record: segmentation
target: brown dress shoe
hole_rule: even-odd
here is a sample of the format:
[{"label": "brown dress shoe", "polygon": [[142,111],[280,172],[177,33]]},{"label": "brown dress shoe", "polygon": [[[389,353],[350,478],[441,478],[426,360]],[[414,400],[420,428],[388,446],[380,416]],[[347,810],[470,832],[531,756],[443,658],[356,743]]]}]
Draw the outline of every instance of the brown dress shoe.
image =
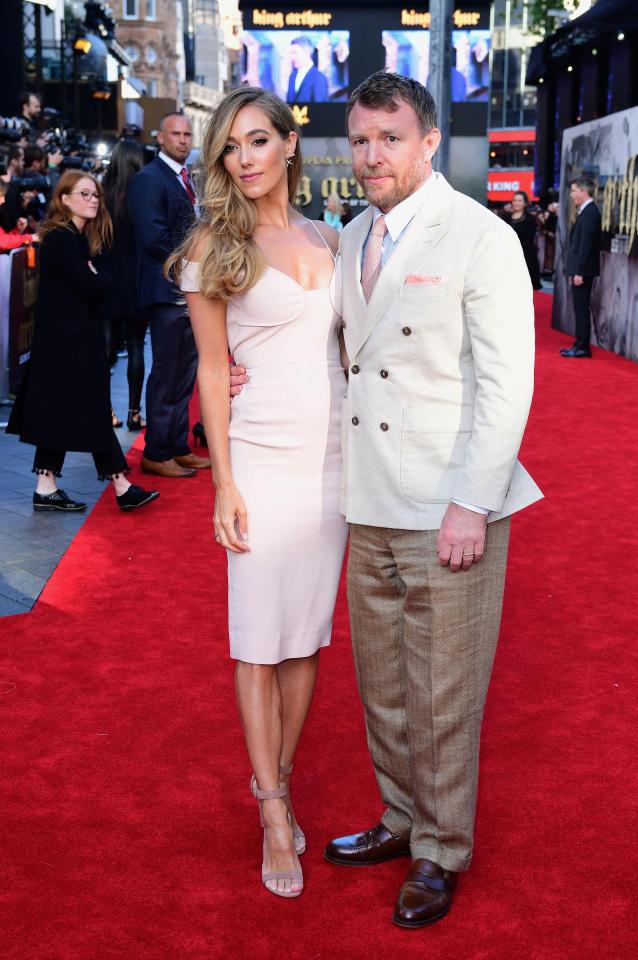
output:
[{"label": "brown dress shoe", "polygon": [[395,924],[409,928],[417,928],[436,922],[447,914],[451,906],[457,880],[457,874],[443,869],[438,864],[426,859],[417,859],[413,863],[409,873],[401,888],[392,918]]},{"label": "brown dress shoe", "polygon": [[401,856],[410,855],[410,831],[397,835],[393,834],[381,823],[367,831],[334,839],[327,845],[324,855],[329,862],[341,865],[364,866],[377,864]]},{"label": "brown dress shoe", "polygon": [[155,461],[142,457],[141,464],[141,469],[143,473],[151,474],[167,478],[188,478],[196,475],[196,469],[186,469],[178,464],[175,459],[170,459],[166,461]]},{"label": "brown dress shoe", "polygon": [[194,470],[209,468],[211,467],[211,460],[199,457],[193,453],[186,454],[188,455],[175,456],[174,459],[181,467],[188,469],[196,469]]}]

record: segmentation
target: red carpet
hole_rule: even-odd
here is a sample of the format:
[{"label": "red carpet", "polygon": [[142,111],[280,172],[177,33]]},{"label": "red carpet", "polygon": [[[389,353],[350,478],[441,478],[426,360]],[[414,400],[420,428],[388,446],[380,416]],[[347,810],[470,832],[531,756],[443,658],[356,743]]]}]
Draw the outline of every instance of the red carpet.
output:
[{"label": "red carpet", "polygon": [[322,846],[329,837],[375,823],[380,808],[367,754],[353,674],[344,597],[339,602],[333,647],[325,653],[314,710],[300,749],[294,778],[296,811],[310,842],[303,863],[307,888],[300,900],[282,902],[259,887],[260,833],[232,692],[232,667],[226,654],[224,562],[212,542],[210,479],[202,475],[184,485],[161,480],[161,501],[138,515],[120,515],[110,492],[102,498],[57,569],[32,614],[0,620],[0,705],[3,725],[2,902],[2,955],[7,960],[216,960],[220,959],[365,960],[432,957],[456,960],[621,960],[636,956],[636,583],[636,425],[638,366],[597,349],[593,362],[564,361],[557,351],[568,339],[549,329],[549,296],[538,295],[538,389],[522,456],[548,497],[515,519],[502,634],[485,720],[475,862],[446,920],[422,931],[402,931],[389,922],[394,899],[408,863],[401,860],[364,871],[333,868],[321,859]]}]

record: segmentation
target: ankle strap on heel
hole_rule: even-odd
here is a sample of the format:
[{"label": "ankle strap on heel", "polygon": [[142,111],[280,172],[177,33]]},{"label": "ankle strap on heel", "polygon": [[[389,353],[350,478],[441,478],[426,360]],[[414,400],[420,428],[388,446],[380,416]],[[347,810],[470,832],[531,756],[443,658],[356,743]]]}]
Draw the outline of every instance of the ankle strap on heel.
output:
[{"label": "ankle strap on heel", "polygon": [[287,787],[283,786],[275,790],[261,790],[257,787],[256,782],[253,790],[253,794],[258,801],[276,799],[285,797],[288,793]]}]

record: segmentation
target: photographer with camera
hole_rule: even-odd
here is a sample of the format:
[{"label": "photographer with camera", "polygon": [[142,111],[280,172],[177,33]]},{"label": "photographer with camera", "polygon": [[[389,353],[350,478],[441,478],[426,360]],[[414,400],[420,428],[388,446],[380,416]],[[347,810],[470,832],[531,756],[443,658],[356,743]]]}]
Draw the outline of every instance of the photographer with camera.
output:
[{"label": "photographer with camera", "polygon": [[6,158],[6,172],[0,176],[0,179],[8,183],[15,177],[22,177],[24,170],[24,148],[18,144],[10,143],[4,150]]},{"label": "photographer with camera", "polygon": [[43,111],[41,95],[32,91],[23,93],[19,98],[20,120],[22,124],[24,136],[30,144],[34,144],[43,149],[47,147],[51,138],[51,134],[42,128],[42,117]]}]

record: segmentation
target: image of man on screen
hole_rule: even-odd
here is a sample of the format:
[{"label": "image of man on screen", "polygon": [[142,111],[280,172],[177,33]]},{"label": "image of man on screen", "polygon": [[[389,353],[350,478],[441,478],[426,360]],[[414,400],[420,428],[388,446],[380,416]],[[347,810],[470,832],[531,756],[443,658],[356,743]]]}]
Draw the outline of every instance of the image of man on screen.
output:
[{"label": "image of man on screen", "polygon": [[288,83],[287,102],[291,104],[297,103],[328,102],[328,83],[327,79],[314,64],[313,59],[314,46],[310,40],[301,34],[290,43],[290,60],[292,68]]}]

